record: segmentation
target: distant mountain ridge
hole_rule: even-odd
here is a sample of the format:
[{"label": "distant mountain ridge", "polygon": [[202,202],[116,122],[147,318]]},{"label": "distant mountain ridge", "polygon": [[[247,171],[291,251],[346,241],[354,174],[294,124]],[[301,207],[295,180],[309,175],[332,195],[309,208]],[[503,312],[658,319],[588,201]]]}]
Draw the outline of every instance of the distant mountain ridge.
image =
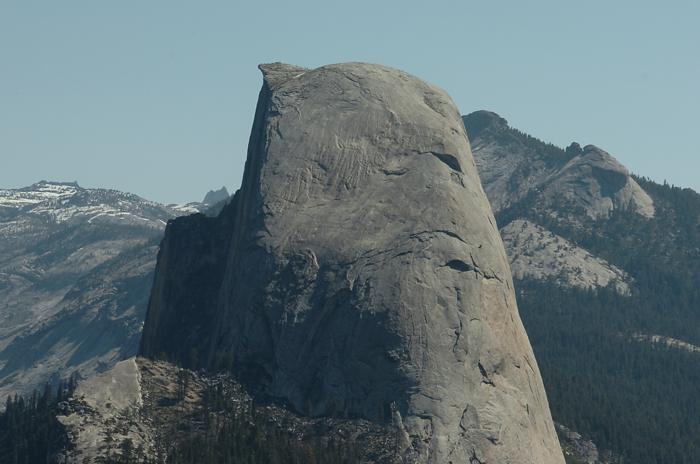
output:
[{"label": "distant mountain ridge", "polygon": [[[548,144],[509,126],[506,120],[495,113],[481,110],[462,117],[468,132],[482,183],[499,222],[515,273],[518,277],[559,278],[560,283],[585,288],[599,288],[611,283],[624,293],[630,277],[601,257],[595,257],[582,247],[567,242],[566,238],[528,220],[530,233],[525,241],[521,229],[509,225],[513,220],[522,219],[519,209],[533,209],[545,216],[572,224],[603,220],[618,212],[633,212],[645,218],[653,218],[655,213],[654,201],[639,185],[626,168],[608,153],[592,145],[581,146],[575,141],[565,149]],[[557,249],[567,248],[556,260],[553,256]],[[521,237],[514,241],[516,232]],[[554,248],[545,244],[555,243]],[[547,268],[543,273],[537,269]]]},{"label": "distant mountain ridge", "polygon": [[222,186],[219,190],[210,190],[205,196],[202,203],[209,206],[212,206],[220,202],[228,199],[230,195],[226,187]]},{"label": "distant mountain ridge", "polygon": [[218,214],[226,203],[230,200],[230,196],[225,186],[223,186],[217,190],[209,190],[201,202],[191,202],[183,204],[170,204],[167,206],[177,210],[184,214],[193,214],[199,212],[211,217],[218,215]]},{"label": "distant mountain ridge", "polygon": [[131,194],[115,190],[82,188],[76,183],[41,181],[28,187],[0,190],[0,395],[26,393],[48,381],[78,371],[85,375],[111,367],[115,362],[136,352],[151,282],[158,242],[167,221],[181,214],[180,210],[162,205]]},{"label": "distant mountain ridge", "polygon": [[593,219],[606,218],[615,210],[630,210],[647,217],[654,217],[654,202],[630,175],[627,169],[609,154],[593,145],[582,147],[573,142],[566,150],[544,143],[510,127],[505,119],[491,112],[479,111],[462,117],[473,145],[473,151],[479,154],[476,159],[482,182],[496,214],[521,201],[538,202],[553,206],[564,201]]},{"label": "distant mountain ridge", "polygon": [[121,224],[132,222],[159,228],[163,226],[165,221],[174,210],[132,194],[110,189],[94,189],[82,188],[75,182],[59,182],[41,181],[30,186],[17,189],[0,189],[0,218],[22,214],[40,217],[48,222],[58,223],[87,221],[91,223],[95,221],[105,222],[116,221]]},{"label": "distant mountain ridge", "polygon": [[[479,111],[463,117],[484,189],[492,204],[512,268],[520,312],[540,364],[555,420],[595,441],[600,449],[614,451],[621,461],[639,464],[695,463],[700,452],[696,431],[700,429],[700,405],[695,387],[700,381],[698,354],[694,347],[700,346],[700,286],[700,195],[692,190],[659,184],[633,175],[608,153],[594,146],[573,143],[564,150],[508,126],[507,121],[493,112]],[[559,433],[563,443],[572,437]]]},{"label": "distant mountain ridge", "polygon": [[563,285],[586,289],[604,287],[610,285],[622,294],[628,294],[631,278],[626,272],[555,234],[538,225],[523,219],[516,219],[500,229],[503,240],[509,254],[512,273],[515,279],[532,278],[542,280],[553,279]]}]

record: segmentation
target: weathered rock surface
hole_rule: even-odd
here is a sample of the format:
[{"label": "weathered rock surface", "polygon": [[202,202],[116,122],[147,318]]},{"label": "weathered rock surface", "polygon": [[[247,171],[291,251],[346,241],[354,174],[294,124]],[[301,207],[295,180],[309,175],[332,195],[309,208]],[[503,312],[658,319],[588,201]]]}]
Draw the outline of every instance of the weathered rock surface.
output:
[{"label": "weathered rock surface", "polygon": [[527,220],[516,219],[500,230],[509,258],[514,279],[532,278],[540,280],[553,279],[562,285],[583,288],[597,288],[611,285],[621,294],[629,294],[630,290],[628,283],[632,279],[627,273],[613,265],[540,226]]},{"label": "weathered rock surface", "polygon": [[[563,457],[555,433],[539,371],[518,315],[507,258],[477,173],[460,116],[446,93],[402,72],[376,65],[358,64],[331,65],[311,70],[281,64],[261,65],[265,79],[257,107],[242,186],[226,231],[230,239],[209,239],[216,234],[205,232],[204,259],[209,260],[211,243],[219,242],[226,258],[220,289],[192,288],[193,293],[204,292],[201,306],[194,294],[188,317],[175,302],[173,286],[218,275],[218,263],[186,265],[198,253],[166,246],[162,247],[141,348],[146,356],[162,355],[182,359],[182,349],[172,350],[171,317],[203,318],[191,342],[209,366],[232,355],[235,373],[263,394],[280,399],[303,415],[357,417],[385,424],[392,421],[406,433],[401,452],[411,462],[449,463],[458,462],[563,463]],[[199,240],[195,229],[188,239]]]},{"label": "weathered rock surface", "polygon": [[614,210],[632,211],[646,217],[654,217],[654,206],[651,198],[629,174],[626,168],[622,165],[608,153],[592,145],[583,146],[583,152],[571,160],[557,173],[552,175],[544,190],[544,196],[551,201],[563,198],[583,208],[588,215],[593,218],[606,218]]},{"label": "weathered rock surface", "polygon": [[552,145],[543,143],[508,126],[507,121],[494,113],[486,111],[478,111],[463,117],[484,187],[493,209],[497,213],[524,200],[530,203],[541,202],[543,208],[555,208],[565,203],[572,209],[578,209],[591,218],[596,219],[608,218],[613,210],[632,211],[646,217],[654,217],[654,204],[651,198],[630,175],[627,169],[608,153],[592,145],[588,145],[583,148],[574,143],[566,151]]},{"label": "weathered rock surface", "polygon": [[150,457],[154,455],[153,432],[146,421],[141,420],[143,413],[143,403],[141,373],[135,357],[118,362],[109,370],[79,384],[72,398],[61,405],[64,411],[57,419],[65,426],[73,448],[65,451],[63,462],[74,464],[89,462],[100,462],[98,459],[116,455],[119,446],[124,440],[128,439]]},{"label": "weathered rock surface", "polygon": [[582,437],[580,434],[560,424],[555,424],[565,456],[570,460],[578,464],[601,464],[599,457],[599,452],[595,443]]}]

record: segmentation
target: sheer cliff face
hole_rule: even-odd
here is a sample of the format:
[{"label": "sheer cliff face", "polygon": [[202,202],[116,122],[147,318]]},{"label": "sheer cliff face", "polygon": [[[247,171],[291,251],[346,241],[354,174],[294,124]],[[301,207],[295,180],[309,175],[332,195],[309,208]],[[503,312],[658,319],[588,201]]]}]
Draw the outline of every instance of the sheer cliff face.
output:
[{"label": "sheer cliff face", "polygon": [[[230,354],[237,374],[264,393],[281,399],[303,414],[362,417],[399,426],[401,452],[416,462],[446,463],[453,462],[563,463],[537,365],[518,315],[509,268],[495,222],[478,177],[460,115],[447,93],[402,72],[377,65],[341,64],[310,70],[280,64],[262,65],[264,79],[251,136],[244,179],[220,251],[227,250],[218,291],[208,290],[204,309],[191,294],[192,311],[215,317],[197,337],[197,352],[207,352],[208,365]],[[180,247],[168,246],[173,227],[169,228],[162,248],[142,346],[144,355],[167,354],[173,342],[164,326],[171,317],[186,318],[173,303],[171,286],[197,279],[198,263],[185,244],[196,239],[197,232]],[[168,267],[184,253],[195,261],[174,270]]]},{"label": "sheer cliff face", "polygon": [[214,332],[219,291],[224,273],[228,246],[236,210],[237,195],[229,202],[215,219],[202,214],[180,217],[169,222],[159,251],[157,269],[145,322],[141,341],[140,352],[151,357],[162,357],[177,361],[184,366],[194,368],[205,365],[208,349],[208,339]]}]

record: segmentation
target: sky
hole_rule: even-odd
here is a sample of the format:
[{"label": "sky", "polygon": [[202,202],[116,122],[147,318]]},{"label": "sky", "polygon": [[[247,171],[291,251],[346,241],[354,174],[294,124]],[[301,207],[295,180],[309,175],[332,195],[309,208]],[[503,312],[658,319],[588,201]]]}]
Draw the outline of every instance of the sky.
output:
[{"label": "sky", "polygon": [[0,0],[0,187],[13,188],[44,180],[78,181],[82,186],[115,188],[168,204],[200,200],[208,190],[225,185],[231,192],[239,186],[261,77],[257,63],[281,61],[309,67],[348,61],[381,63],[404,70],[446,89],[464,114],[483,108],[497,112],[517,128],[546,141],[565,147],[572,141],[599,146],[614,155],[634,173],[700,191],[700,150],[697,143],[700,101],[700,1],[502,1],[413,1],[407,0],[293,1],[61,0]]}]

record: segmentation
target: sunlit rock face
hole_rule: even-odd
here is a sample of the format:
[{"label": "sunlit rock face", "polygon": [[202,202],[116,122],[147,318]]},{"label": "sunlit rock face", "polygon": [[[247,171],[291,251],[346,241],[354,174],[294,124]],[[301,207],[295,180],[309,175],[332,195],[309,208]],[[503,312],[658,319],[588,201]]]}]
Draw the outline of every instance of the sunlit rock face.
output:
[{"label": "sunlit rock face", "polygon": [[610,286],[623,295],[629,295],[632,278],[626,272],[567,240],[534,223],[524,219],[516,219],[501,229],[501,235],[510,259],[510,265],[514,279],[533,279],[543,281],[553,280],[560,286],[588,289],[602,288]]},{"label": "sunlit rock face", "polygon": [[[224,235],[213,230],[220,226],[193,227],[189,238],[182,236],[186,227],[168,228],[164,244],[176,231],[182,247],[162,247],[142,343],[142,353],[147,356],[167,355],[174,336],[168,320],[176,316],[198,330],[197,335],[181,334],[192,346],[177,347],[174,358],[183,358],[190,347],[193,362],[211,366],[230,359],[234,372],[252,389],[282,401],[297,412],[313,416],[361,417],[399,428],[398,451],[409,462],[440,463],[563,463],[538,368],[518,314],[509,267],[491,209],[481,186],[459,111],[445,92],[403,72],[382,66],[356,63],[332,65],[311,70],[277,63],[261,66],[264,81],[255,116],[241,191],[225,210]],[[186,309],[175,296],[184,282],[203,282],[202,287],[192,286]],[[205,263],[185,243],[198,243]]]}]

